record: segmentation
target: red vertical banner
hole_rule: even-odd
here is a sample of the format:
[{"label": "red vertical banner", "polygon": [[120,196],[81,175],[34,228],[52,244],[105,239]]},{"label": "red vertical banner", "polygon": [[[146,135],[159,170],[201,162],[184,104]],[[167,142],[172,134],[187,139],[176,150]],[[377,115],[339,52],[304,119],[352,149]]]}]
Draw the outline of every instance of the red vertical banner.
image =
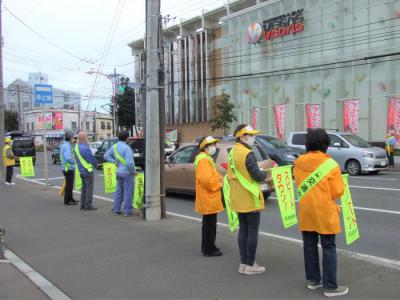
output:
[{"label": "red vertical banner", "polygon": [[359,132],[359,124],[360,104],[360,100],[358,99],[348,99],[343,101],[343,123],[344,131],[346,132],[350,132],[354,134],[360,133]]},{"label": "red vertical banner", "polygon": [[274,115],[276,128],[277,133],[277,137],[280,139],[283,139],[285,134],[285,129],[286,109],[286,104],[278,104],[273,106]]},{"label": "red vertical banner", "polygon": [[253,107],[251,111],[251,118],[252,122],[251,123],[253,128],[255,129],[259,128],[258,123],[259,122],[260,108],[258,107]]},{"label": "red vertical banner", "polygon": [[391,132],[393,133],[396,140],[396,144],[395,148],[400,148],[400,98],[394,97],[392,97],[389,101],[388,113],[387,128],[387,132]]},{"label": "red vertical banner", "polygon": [[307,128],[317,128],[321,127],[321,105],[319,104],[313,104],[310,103],[306,104],[306,114],[307,124]]},{"label": "red vertical banner", "polygon": [[63,116],[62,112],[55,112],[53,115],[53,121],[54,119],[53,125],[54,123],[54,129],[63,129]]}]

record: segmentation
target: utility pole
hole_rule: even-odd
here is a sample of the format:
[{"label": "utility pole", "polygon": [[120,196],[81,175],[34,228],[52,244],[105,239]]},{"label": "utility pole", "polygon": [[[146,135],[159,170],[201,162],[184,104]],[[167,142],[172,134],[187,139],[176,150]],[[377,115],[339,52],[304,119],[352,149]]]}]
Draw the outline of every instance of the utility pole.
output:
[{"label": "utility pole", "polygon": [[145,161],[146,168],[145,191],[145,198],[146,220],[155,221],[161,219],[161,208],[160,174],[160,119],[159,93],[160,89],[159,82],[160,60],[159,37],[158,39],[160,18],[160,0],[146,0],[146,69],[147,73],[146,82],[146,110]]},{"label": "utility pole", "polygon": [[[0,0],[0,151],[2,152],[4,148],[5,128],[4,106],[4,100],[3,79],[3,46],[2,25],[2,0]],[[3,163],[3,158],[1,154],[0,156],[1,182],[3,182],[5,178],[5,169]]]},{"label": "utility pole", "polygon": [[[160,122],[160,182],[161,204],[161,218],[166,218],[166,204],[165,200],[166,196],[165,191],[165,138],[165,88],[161,88],[160,88],[159,92],[160,118],[159,116]],[[162,30],[163,19],[160,15],[159,22],[159,41],[160,59],[159,82],[159,87],[165,87],[164,57],[164,48]]]}]

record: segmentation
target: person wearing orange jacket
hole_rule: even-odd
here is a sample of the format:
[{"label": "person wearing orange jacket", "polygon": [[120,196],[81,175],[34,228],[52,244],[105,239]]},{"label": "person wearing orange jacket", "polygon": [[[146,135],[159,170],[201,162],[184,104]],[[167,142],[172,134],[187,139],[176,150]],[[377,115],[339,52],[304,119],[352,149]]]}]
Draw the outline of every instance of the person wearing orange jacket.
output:
[{"label": "person wearing orange jacket", "polygon": [[215,165],[213,156],[216,154],[216,144],[218,140],[211,136],[200,138],[199,145],[199,154],[197,155],[194,163],[196,171],[196,192],[195,209],[199,214],[203,215],[202,226],[202,236],[201,249],[204,256],[209,257],[220,256],[223,254],[215,244],[216,237],[217,215],[220,212],[224,210],[221,198],[221,191],[223,184],[223,177],[218,172]]},{"label": "person wearing orange jacket", "polygon": [[[344,193],[345,187],[339,166],[326,152],[330,142],[329,137],[325,130],[319,128],[315,129],[309,129],[306,138],[306,147],[307,153],[299,157],[294,163],[294,174],[299,200],[299,226],[302,233],[306,281],[308,279],[308,288],[314,290],[323,287],[325,296],[331,297],[344,295],[348,293],[348,288],[337,284],[337,257],[335,240],[336,234],[340,233],[340,209],[336,202]],[[319,263],[318,242],[318,238],[320,240],[323,252],[323,257],[322,261],[323,267],[322,283]]]}]

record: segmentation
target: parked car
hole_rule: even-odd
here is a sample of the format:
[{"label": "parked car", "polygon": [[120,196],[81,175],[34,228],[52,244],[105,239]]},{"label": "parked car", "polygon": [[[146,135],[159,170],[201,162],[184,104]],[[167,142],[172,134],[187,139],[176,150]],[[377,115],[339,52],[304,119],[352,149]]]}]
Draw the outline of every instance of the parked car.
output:
[{"label": "parked car", "polygon": [[[198,144],[189,144],[175,151],[171,156],[167,158],[165,168],[165,186],[167,192],[171,192],[194,195],[195,193],[195,171],[194,162],[195,158],[198,153]],[[218,172],[224,175],[226,174],[228,166],[228,153],[234,144],[227,142],[219,142],[217,145],[217,150],[214,156],[214,158]],[[262,162],[269,161],[266,163],[273,167],[273,162],[263,151],[259,145],[256,144],[252,147],[258,162]],[[273,190],[272,185],[263,183],[262,188],[266,200]]]},{"label": "parked car", "polygon": [[12,149],[13,152],[16,157],[16,163],[19,164],[19,157],[32,157],[33,159],[33,163],[35,166],[36,160],[36,151],[34,141],[34,137],[32,136],[15,136],[14,138],[13,136]]},{"label": "parked car", "polygon": [[[141,138],[130,138],[128,142],[128,145],[132,148],[133,152],[135,165],[141,167],[143,170],[145,166],[145,155],[144,150],[145,144],[145,140]],[[98,148],[97,152],[96,152],[95,156],[99,164],[103,164],[105,162],[104,155],[110,147],[114,146],[118,141],[118,139],[116,138],[108,138],[110,139],[105,139]],[[98,167],[101,168],[101,165]]]},{"label": "parked car", "polygon": [[53,164],[57,164],[57,163],[61,162],[60,155],[60,146],[55,146],[57,147],[54,147],[51,155]]},{"label": "parked car", "polygon": [[89,146],[93,155],[95,155],[98,149],[102,143],[100,142],[93,142],[89,143]]},{"label": "parked car", "polygon": [[[330,144],[327,153],[340,165],[341,170],[346,172],[353,176],[358,175],[362,172],[376,174],[380,171],[388,168],[388,159],[386,153],[383,148],[374,147],[360,137],[354,134],[346,132],[340,132],[328,131],[328,135],[330,139]],[[288,145],[296,148],[305,149],[305,140],[306,132],[294,132],[289,134],[288,139]]]},{"label": "parked car", "polygon": [[[289,165],[293,165],[295,159],[297,159],[299,155],[304,154],[305,150],[295,148],[291,147],[283,141],[275,137],[267,135],[256,135],[256,141],[265,153],[280,166]],[[222,140],[232,142],[236,140],[236,139],[233,135],[229,135]]]}]

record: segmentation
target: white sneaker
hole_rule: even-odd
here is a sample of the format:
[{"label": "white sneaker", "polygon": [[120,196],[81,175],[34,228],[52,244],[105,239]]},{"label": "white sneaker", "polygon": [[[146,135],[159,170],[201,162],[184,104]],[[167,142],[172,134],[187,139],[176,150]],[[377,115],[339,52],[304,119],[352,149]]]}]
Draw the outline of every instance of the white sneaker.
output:
[{"label": "white sneaker", "polygon": [[342,296],[348,294],[349,290],[348,287],[342,286],[338,286],[338,288],[336,289],[325,289],[324,291],[324,295],[328,297],[333,297]]},{"label": "white sneaker", "polygon": [[240,264],[238,270],[238,271],[240,274],[244,274],[245,272],[246,264]]},{"label": "white sneaker", "polygon": [[262,266],[259,266],[255,261],[253,265],[253,266],[246,265],[244,273],[246,275],[255,275],[264,273],[266,270],[266,268]]},{"label": "white sneaker", "polygon": [[6,185],[10,185],[12,184],[6,181],[5,184]]},{"label": "white sneaker", "polygon": [[16,183],[15,182],[11,182],[10,185],[16,185]]}]

